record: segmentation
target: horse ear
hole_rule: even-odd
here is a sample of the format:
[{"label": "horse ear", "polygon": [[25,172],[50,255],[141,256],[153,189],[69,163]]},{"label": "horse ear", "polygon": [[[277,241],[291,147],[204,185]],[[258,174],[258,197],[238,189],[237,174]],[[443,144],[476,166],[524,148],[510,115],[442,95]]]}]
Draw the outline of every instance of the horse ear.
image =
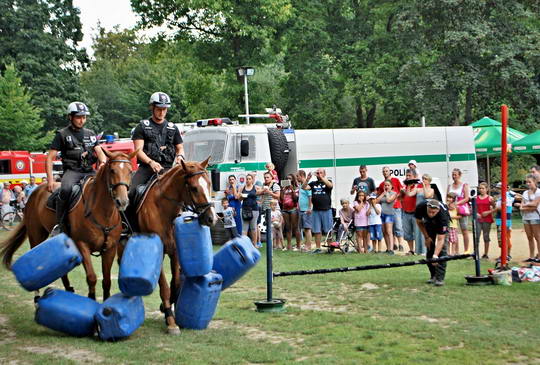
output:
[{"label": "horse ear", "polygon": [[136,156],[141,149],[142,148],[139,148],[128,155],[128,159],[130,160]]},{"label": "horse ear", "polygon": [[211,156],[208,157],[208,158],[200,163],[203,168],[206,168],[207,167]]},{"label": "horse ear", "polygon": [[179,160],[181,161],[181,164],[184,171],[187,171],[187,168],[183,159]]},{"label": "horse ear", "polygon": [[106,155],[108,159],[111,159],[112,157],[112,153],[108,150],[105,148],[101,148],[101,149],[105,155]]}]

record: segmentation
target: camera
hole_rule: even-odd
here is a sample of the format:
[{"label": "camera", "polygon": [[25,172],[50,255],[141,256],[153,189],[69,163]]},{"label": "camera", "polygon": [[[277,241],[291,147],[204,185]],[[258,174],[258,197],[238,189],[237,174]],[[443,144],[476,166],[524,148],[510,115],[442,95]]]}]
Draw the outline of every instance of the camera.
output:
[{"label": "camera", "polygon": [[419,184],[420,182],[420,180],[418,179],[407,179],[409,180],[404,180],[404,184],[407,185]]}]

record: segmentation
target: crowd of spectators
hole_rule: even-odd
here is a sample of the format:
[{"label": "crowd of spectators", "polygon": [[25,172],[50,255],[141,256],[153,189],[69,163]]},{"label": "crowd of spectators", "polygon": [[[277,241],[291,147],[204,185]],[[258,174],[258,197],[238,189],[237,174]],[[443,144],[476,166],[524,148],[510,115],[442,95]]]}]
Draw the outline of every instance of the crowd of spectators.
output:
[{"label": "crowd of spectators", "polygon": [[17,212],[21,212],[24,208],[29,197],[32,193],[38,186],[36,182],[34,177],[30,177],[29,182],[25,180],[21,181],[21,185],[14,185],[12,188],[10,182],[5,182],[2,187],[0,205],[0,213],[2,217],[8,213]]}]

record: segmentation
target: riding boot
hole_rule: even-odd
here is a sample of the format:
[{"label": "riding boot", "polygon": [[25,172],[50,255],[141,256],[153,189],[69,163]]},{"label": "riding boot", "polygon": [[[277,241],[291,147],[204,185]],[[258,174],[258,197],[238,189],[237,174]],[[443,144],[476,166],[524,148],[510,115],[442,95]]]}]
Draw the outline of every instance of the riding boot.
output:
[{"label": "riding boot", "polygon": [[57,201],[56,202],[56,219],[57,223],[56,225],[51,232],[51,236],[54,236],[59,234],[65,231],[66,201],[58,197]]}]

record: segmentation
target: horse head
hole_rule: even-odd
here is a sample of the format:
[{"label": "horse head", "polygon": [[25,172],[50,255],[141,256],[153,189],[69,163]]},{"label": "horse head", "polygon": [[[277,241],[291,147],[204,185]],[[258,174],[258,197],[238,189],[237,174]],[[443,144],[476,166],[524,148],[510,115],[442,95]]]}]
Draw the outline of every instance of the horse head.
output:
[{"label": "horse head", "polygon": [[106,176],[107,185],[109,193],[119,211],[124,211],[129,204],[129,199],[128,194],[131,183],[132,173],[132,166],[131,159],[138,153],[138,149],[129,154],[126,154],[122,152],[111,152],[103,148],[102,150],[108,158],[107,162],[103,168],[103,172]]},{"label": "horse head", "polygon": [[201,163],[193,162],[186,162],[182,160],[181,163],[183,170],[185,174],[184,177],[186,184],[186,197],[184,201],[188,202],[187,207],[199,216],[199,222],[204,225],[210,226],[216,224],[217,218],[210,196],[211,182],[206,170],[210,157],[209,157]]}]

